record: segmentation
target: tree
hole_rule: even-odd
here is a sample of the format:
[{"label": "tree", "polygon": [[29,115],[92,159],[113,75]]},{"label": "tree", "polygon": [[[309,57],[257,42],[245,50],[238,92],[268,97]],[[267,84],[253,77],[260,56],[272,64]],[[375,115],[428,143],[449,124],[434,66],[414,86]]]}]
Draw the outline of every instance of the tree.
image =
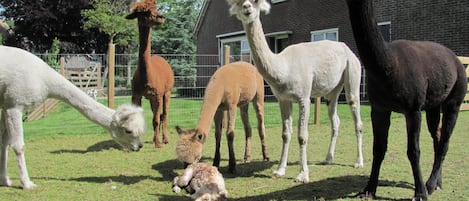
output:
[{"label": "tree", "polygon": [[179,54],[194,54],[196,49],[196,44],[193,37],[193,33],[202,2],[202,0],[166,0],[164,1],[158,1],[158,8],[165,18],[165,23],[158,29],[152,32],[152,49],[155,53],[166,54],[164,53]]},{"label": "tree", "polygon": [[[202,0],[167,0],[163,1],[158,1],[158,9],[165,18],[165,23],[159,28],[151,32],[152,34],[152,52],[160,54],[183,54],[187,56],[176,58],[169,58],[168,60],[175,74],[183,84],[178,86],[180,90],[184,90],[184,87],[189,87],[191,90],[194,85],[195,87],[196,75],[196,59],[194,55],[196,51],[196,44],[193,35],[194,28],[200,11]],[[182,92],[179,94],[190,94],[196,92]]]},{"label": "tree", "polygon": [[56,38],[61,41],[66,42],[69,44],[74,44],[74,52],[85,52],[95,48],[94,45],[99,43],[101,37],[98,32],[92,30],[87,32],[82,32],[82,17],[80,13],[81,10],[90,6],[89,0],[79,0],[75,1],[63,0],[0,0],[0,4],[3,8],[2,15],[9,20],[14,20],[14,30],[16,34],[15,46],[19,46],[23,39],[27,39],[33,43],[35,51],[44,52],[50,49],[53,41]]},{"label": "tree", "polygon": [[125,46],[137,36],[137,30],[136,24],[124,18],[129,9],[129,2],[125,0],[91,0],[92,8],[84,10],[83,9],[81,13],[85,19],[84,26],[83,25],[84,30],[88,30],[96,28],[101,32],[107,35],[109,44],[117,43],[117,44]]}]

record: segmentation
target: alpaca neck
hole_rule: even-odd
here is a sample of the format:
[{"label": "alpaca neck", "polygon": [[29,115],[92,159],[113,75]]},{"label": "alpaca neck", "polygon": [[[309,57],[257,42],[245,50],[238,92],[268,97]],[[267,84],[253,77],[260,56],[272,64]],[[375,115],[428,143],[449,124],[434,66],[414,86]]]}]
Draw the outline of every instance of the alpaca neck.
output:
[{"label": "alpaca neck", "polygon": [[139,45],[140,43],[139,49],[139,53],[138,62],[139,62],[138,66],[140,71],[144,73],[147,72],[147,68],[150,66],[151,48],[151,44],[150,27],[146,26],[139,26]]},{"label": "alpaca neck", "polygon": [[380,31],[378,28],[376,20],[374,16],[373,0],[347,0],[352,27],[360,57],[364,65],[368,72],[378,75],[384,75],[390,73],[391,63],[391,57],[387,48],[387,44],[385,43]]},{"label": "alpaca neck", "polygon": [[58,74],[58,80],[48,80],[50,84],[48,85],[50,93],[49,94],[50,97],[60,100],[70,105],[79,111],[83,115],[90,120],[108,130],[110,130],[110,127],[114,110],[111,109],[103,105],[91,98],[91,97],[64,78]]},{"label": "alpaca neck", "polygon": [[209,85],[206,90],[205,93],[203,102],[197,126],[197,129],[203,133],[208,134],[210,127],[218,108],[220,105],[224,91],[222,90],[212,90],[213,86],[214,85]]},{"label": "alpaca neck", "polygon": [[260,19],[258,18],[250,23],[242,23],[245,30],[253,58],[255,64],[260,74],[270,83],[278,79],[275,75],[279,75],[279,73],[275,72],[282,69],[277,69],[272,67],[273,63],[278,63],[273,59],[276,59],[276,55],[271,51],[266,40],[265,36]]}]

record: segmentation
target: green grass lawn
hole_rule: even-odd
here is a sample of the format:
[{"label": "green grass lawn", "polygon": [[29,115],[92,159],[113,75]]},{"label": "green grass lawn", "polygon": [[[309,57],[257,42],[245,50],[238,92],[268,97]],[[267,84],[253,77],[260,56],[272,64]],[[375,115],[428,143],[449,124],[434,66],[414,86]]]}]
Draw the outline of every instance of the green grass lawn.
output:
[{"label": "green grass lawn", "polygon": [[[10,150],[8,168],[8,172],[13,182],[13,187],[0,187],[0,200],[160,200],[164,201],[177,200],[190,200],[182,194],[176,194],[171,191],[171,180],[182,171],[182,163],[176,160],[175,147],[177,136],[174,126],[179,125],[184,128],[195,127],[202,101],[174,99],[171,104],[169,130],[170,143],[157,150],[151,143],[152,136],[150,124],[151,116],[147,101],[143,101],[149,131],[143,136],[144,148],[139,152],[131,153],[120,151],[105,130],[91,123],[70,106],[61,104],[45,118],[36,121],[24,123],[25,129],[26,157],[30,177],[38,186],[37,190],[21,190],[15,154]],[[321,125],[310,124],[309,130],[308,157],[310,172],[310,183],[304,184],[292,182],[299,172],[298,158],[298,144],[296,140],[296,125],[292,140],[286,177],[273,178],[272,173],[278,165],[281,151],[281,126],[277,103],[266,103],[267,145],[271,160],[263,163],[259,140],[254,129],[252,146],[252,163],[242,164],[244,141],[242,125],[238,117],[235,142],[238,165],[236,174],[227,173],[228,159],[226,138],[223,138],[222,151],[221,172],[224,176],[230,200],[359,200],[351,197],[365,187],[371,167],[372,153],[372,136],[368,105],[362,106],[362,118],[364,122],[364,147],[365,169],[354,169],[353,164],[356,158],[356,141],[353,131],[353,123],[347,105],[340,105],[341,129],[333,165],[323,166],[315,164],[324,159],[328,147],[330,135],[326,106],[321,104]],[[411,169],[406,154],[406,140],[404,118],[399,114],[393,114],[388,151],[381,170],[380,181],[377,192],[378,200],[406,200],[413,196],[413,179]],[[450,144],[450,148],[444,164],[443,175],[443,189],[430,196],[428,200],[469,200],[468,170],[469,140],[469,112],[461,112]],[[421,139],[421,164],[424,180],[428,178],[432,166],[433,154],[430,136],[423,121]],[[203,161],[211,164],[215,142],[213,137],[208,137],[206,143]],[[128,102],[130,98],[116,99],[117,104]],[[295,106],[294,122],[297,123],[297,110]],[[254,128],[256,120],[252,114],[251,121]]]}]

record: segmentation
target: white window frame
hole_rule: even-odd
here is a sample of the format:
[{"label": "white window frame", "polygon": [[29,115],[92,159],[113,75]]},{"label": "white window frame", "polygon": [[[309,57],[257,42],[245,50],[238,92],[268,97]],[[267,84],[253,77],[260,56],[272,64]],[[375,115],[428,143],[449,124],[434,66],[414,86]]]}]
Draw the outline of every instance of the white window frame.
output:
[{"label": "white window frame", "polygon": [[[247,38],[244,34],[243,36],[238,36],[222,38],[219,39],[219,45],[218,49],[219,55],[219,61],[222,62],[223,62],[224,58],[224,45],[227,43],[240,41],[241,48],[243,48],[243,44],[244,42],[247,46],[249,48],[249,44],[248,43]],[[250,61],[252,59],[252,55],[250,51],[250,49],[242,49],[241,50],[240,54],[244,53],[248,53],[249,52],[250,57]],[[238,55],[240,56],[242,55]]]},{"label": "white window frame", "polygon": [[324,34],[324,40],[326,39],[325,35],[328,33],[335,33],[336,35],[337,36],[335,41],[338,41],[339,39],[339,28],[332,28],[330,29],[325,29],[321,30],[313,31],[310,32],[311,36],[311,41],[315,41],[314,38],[315,34],[316,35]]},{"label": "white window frame", "polygon": [[288,0],[271,0],[271,3],[274,4],[284,2]]}]

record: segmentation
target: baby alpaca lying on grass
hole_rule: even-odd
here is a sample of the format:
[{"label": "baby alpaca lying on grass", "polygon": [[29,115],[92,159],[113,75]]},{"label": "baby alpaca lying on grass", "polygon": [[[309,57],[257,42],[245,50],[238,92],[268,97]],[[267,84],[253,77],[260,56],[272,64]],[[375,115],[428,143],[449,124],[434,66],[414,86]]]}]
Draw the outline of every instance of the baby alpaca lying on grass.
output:
[{"label": "baby alpaca lying on grass", "polygon": [[227,196],[227,192],[222,174],[218,171],[217,167],[213,166],[203,163],[193,163],[187,167],[182,175],[174,178],[173,183],[173,191],[177,193],[181,192],[181,188],[184,188],[191,198],[195,200],[202,201],[214,201],[222,199]]}]

